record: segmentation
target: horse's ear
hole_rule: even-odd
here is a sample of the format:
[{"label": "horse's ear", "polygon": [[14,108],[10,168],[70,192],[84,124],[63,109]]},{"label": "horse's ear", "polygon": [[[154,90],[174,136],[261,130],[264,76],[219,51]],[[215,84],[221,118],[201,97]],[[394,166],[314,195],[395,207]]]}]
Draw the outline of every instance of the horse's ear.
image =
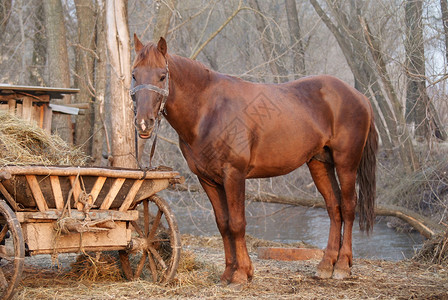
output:
[{"label": "horse's ear", "polygon": [[134,35],[134,44],[135,52],[138,53],[139,53],[144,46],[139,39],[136,34],[135,32]]},{"label": "horse's ear", "polygon": [[160,39],[158,43],[157,48],[163,55],[164,56],[166,55],[167,51],[167,45],[166,40],[162,37],[160,37]]}]

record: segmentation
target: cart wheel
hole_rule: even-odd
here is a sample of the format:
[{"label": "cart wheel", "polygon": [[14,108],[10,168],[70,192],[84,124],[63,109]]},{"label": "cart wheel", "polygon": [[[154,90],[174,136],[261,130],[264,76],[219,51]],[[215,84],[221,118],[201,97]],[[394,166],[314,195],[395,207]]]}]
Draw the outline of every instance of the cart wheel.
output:
[{"label": "cart wheel", "polygon": [[174,278],[179,263],[181,246],[180,237],[176,220],[167,203],[161,198],[154,194],[150,198],[143,200],[143,214],[144,222],[140,225],[135,221],[131,222],[136,232],[137,237],[133,237],[127,250],[120,250],[119,254],[123,272],[128,280],[133,280],[142,277],[146,279],[152,279],[153,282],[160,283],[164,283],[168,282]]},{"label": "cart wheel", "polygon": [[[0,200],[0,279],[0,289],[1,299],[9,299],[13,294],[14,290],[20,281],[23,269],[25,252],[25,248],[24,243],[21,226],[15,214],[4,200]],[[12,239],[8,239],[8,237],[12,237]]]}]

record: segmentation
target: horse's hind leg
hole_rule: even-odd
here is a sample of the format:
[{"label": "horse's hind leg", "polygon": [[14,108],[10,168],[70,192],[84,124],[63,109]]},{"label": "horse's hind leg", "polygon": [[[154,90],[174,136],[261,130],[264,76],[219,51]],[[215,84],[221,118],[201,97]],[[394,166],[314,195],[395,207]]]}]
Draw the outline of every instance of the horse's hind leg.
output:
[{"label": "horse's hind leg", "polygon": [[333,163],[320,161],[314,159],[307,163],[317,188],[325,200],[328,214],[330,218],[330,228],[328,241],[324,256],[317,268],[317,275],[321,278],[330,278],[333,273],[333,268],[338,258],[340,246],[341,238],[342,219],[340,205],[340,190],[335,175]]},{"label": "horse's hind leg", "polygon": [[352,230],[355,217],[355,211],[357,202],[356,189],[356,184],[357,168],[359,161],[354,153],[342,155],[339,157],[335,152],[334,156],[337,173],[341,189],[341,213],[344,226],[343,229],[343,233],[342,244],[339,251],[339,256],[334,268],[333,278],[340,279],[348,277],[351,273],[350,269],[352,265]]}]

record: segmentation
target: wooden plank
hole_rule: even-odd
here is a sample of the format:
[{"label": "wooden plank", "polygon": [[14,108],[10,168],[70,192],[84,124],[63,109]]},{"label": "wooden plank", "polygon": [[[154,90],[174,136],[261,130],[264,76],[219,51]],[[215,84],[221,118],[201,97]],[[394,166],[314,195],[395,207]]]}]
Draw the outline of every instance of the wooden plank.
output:
[{"label": "wooden plank", "polygon": [[45,112],[43,104],[42,106],[38,107],[38,126],[41,128],[43,128],[44,120],[44,114]]},{"label": "wooden plank", "polygon": [[44,117],[42,127],[47,133],[51,133],[52,117],[52,109],[47,105],[43,105],[44,111]]},{"label": "wooden plank", "polygon": [[[80,183],[80,178],[77,179],[79,180],[76,180],[77,176],[69,176],[70,181],[72,186],[73,194],[73,195],[75,202],[79,200],[79,197],[82,191]],[[78,210],[82,210],[84,206],[82,203],[78,202],[76,207]]]},{"label": "wooden plank", "polygon": [[19,208],[15,200],[9,193],[1,182],[0,183],[0,191],[4,197],[5,197],[8,202],[12,207],[15,211],[19,210]]},{"label": "wooden plank", "polygon": [[16,106],[16,116],[20,117],[20,118],[22,117],[23,109],[23,105],[19,103],[17,103]]},{"label": "wooden plank", "polygon": [[[139,212],[136,210],[130,210],[123,212],[112,210],[102,211],[93,209],[88,212],[89,216],[92,221],[104,219],[110,219],[114,221],[136,221],[139,216]],[[41,212],[26,212],[24,211],[16,213],[18,221],[21,223],[30,222],[39,222],[46,221],[50,222],[56,220],[60,218],[62,214],[62,210],[52,209],[48,209],[47,211]],[[71,210],[71,218],[78,220],[85,220],[86,214],[83,212],[75,210]]]},{"label": "wooden plank", "polygon": [[8,100],[8,109],[10,114],[15,115],[16,111],[16,100],[14,99],[10,99],[12,100]]},{"label": "wooden plank", "polygon": [[32,109],[33,109],[32,104],[33,103],[32,98],[28,97],[24,97],[22,100],[23,107],[22,108],[22,119],[29,121],[31,121],[33,112]]},{"label": "wooden plank", "polygon": [[4,169],[12,174],[19,175],[40,175],[47,176],[51,175],[60,176],[75,176],[78,174],[81,176],[103,176],[115,178],[144,179],[174,179],[179,176],[179,173],[175,171],[171,171],[149,170],[145,172],[141,170],[129,169],[108,168],[94,167],[75,167],[29,166],[24,167],[22,166],[5,166]]},{"label": "wooden plank", "polygon": [[287,248],[265,247],[258,247],[257,250],[259,259],[269,259],[286,261],[307,260],[316,259],[320,259],[323,257],[324,251],[320,249],[302,248]]},{"label": "wooden plank", "polygon": [[39,184],[35,175],[25,175],[29,186],[32,192],[35,201],[40,212],[41,211],[42,212],[48,210],[48,206],[40,188]]},{"label": "wooden plank", "polygon": [[54,198],[55,199],[55,203],[56,209],[62,210],[64,206],[64,201],[62,191],[60,184],[59,177],[57,176],[50,176],[50,180]]},{"label": "wooden plank", "polygon": [[100,209],[105,209],[105,210],[109,209],[115,198],[122,186],[126,179],[124,178],[117,178],[112,185],[112,186],[109,191],[100,207]]},{"label": "wooden plank", "polygon": [[89,204],[94,204],[107,178],[108,177],[101,176],[99,177],[98,177],[90,193],[92,197],[92,203]]},{"label": "wooden plank", "polygon": [[125,199],[119,209],[119,211],[127,211],[134,200],[144,180],[135,180],[134,184],[133,185],[129,191]]},{"label": "wooden plank", "polygon": [[29,251],[47,251],[66,252],[62,249],[70,249],[75,250],[69,252],[75,252],[83,250],[89,251],[89,247],[102,247],[107,249],[108,247],[127,246],[131,238],[130,230],[126,229],[126,222],[116,222],[116,227],[107,231],[99,232],[85,232],[81,234],[77,233],[58,235],[54,228],[54,223],[42,222],[40,223],[24,223],[22,226]]}]

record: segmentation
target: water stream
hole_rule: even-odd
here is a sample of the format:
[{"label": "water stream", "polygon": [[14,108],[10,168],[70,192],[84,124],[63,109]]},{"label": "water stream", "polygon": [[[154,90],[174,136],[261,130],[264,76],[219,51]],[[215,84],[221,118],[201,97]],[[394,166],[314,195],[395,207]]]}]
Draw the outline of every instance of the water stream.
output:
[{"label": "water stream", "polygon": [[[246,210],[247,224],[247,233],[258,238],[289,243],[301,241],[325,249],[327,241],[329,228],[329,219],[327,213],[324,209],[318,209],[288,206],[277,204],[251,202],[247,204]],[[357,222],[353,229],[353,249],[355,258],[369,258],[391,260],[399,260],[412,257],[416,250],[422,246],[423,238],[417,233],[400,233],[388,227],[385,220],[375,223],[373,232],[370,236],[360,231]],[[196,199],[189,201],[187,196],[179,199],[170,195],[169,202],[178,221],[180,232],[198,235],[219,235],[210,202]]]}]

